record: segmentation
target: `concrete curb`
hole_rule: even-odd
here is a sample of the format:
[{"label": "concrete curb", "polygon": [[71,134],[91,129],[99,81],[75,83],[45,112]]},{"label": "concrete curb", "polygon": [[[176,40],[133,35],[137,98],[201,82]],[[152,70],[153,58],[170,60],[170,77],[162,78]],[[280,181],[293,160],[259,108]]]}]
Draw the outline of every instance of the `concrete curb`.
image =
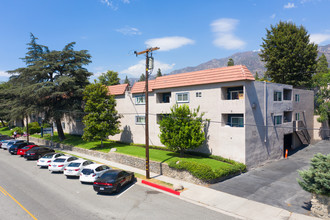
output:
[{"label": "concrete curb", "polygon": [[167,187],[162,186],[154,183],[143,180],[140,182],[149,186],[154,187],[161,190],[177,195],[180,195],[181,193]]}]

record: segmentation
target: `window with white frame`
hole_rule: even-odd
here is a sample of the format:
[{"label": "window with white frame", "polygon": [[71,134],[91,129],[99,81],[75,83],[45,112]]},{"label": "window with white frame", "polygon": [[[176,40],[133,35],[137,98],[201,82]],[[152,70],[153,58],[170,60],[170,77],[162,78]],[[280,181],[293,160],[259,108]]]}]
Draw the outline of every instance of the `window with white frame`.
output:
[{"label": "window with white frame", "polygon": [[274,124],[277,125],[282,124],[282,115],[278,115],[274,116]]},{"label": "window with white frame", "polygon": [[298,121],[300,120],[300,113],[295,113],[295,120]]},{"label": "window with white frame", "polygon": [[202,97],[202,93],[200,92],[196,92],[196,97]]},{"label": "window with white frame", "polygon": [[145,104],[145,95],[138,95],[140,96],[135,96],[135,104],[139,105],[140,104]]},{"label": "window with white frame", "polygon": [[300,100],[300,95],[299,94],[295,94],[295,102],[299,102]]},{"label": "window with white frame", "polygon": [[226,121],[227,119],[227,121],[226,125],[232,127],[244,127],[244,114],[226,114],[223,116]]},{"label": "window with white frame", "polygon": [[144,125],[145,123],[145,116],[141,116],[137,115],[139,116],[135,116],[135,123],[138,124]]},{"label": "window with white frame", "polygon": [[179,103],[189,102],[189,93],[187,92],[185,93],[177,93],[176,96],[176,101]]},{"label": "window with white frame", "polygon": [[276,91],[274,93],[274,101],[282,101],[282,92]]}]

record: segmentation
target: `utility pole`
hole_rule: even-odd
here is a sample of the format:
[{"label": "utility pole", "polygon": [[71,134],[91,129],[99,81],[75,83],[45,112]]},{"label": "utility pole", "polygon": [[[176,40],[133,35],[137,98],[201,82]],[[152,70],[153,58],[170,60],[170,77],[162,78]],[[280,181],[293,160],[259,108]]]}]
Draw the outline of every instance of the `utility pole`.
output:
[{"label": "utility pole", "polygon": [[146,54],[146,71],[145,78],[146,76],[145,87],[145,137],[146,157],[146,178],[149,179],[150,179],[149,160],[149,113],[148,93],[148,84],[149,70],[153,69],[153,64],[152,51],[154,51],[160,49],[159,47],[153,47],[140,52],[135,51],[136,56],[143,54]]}]

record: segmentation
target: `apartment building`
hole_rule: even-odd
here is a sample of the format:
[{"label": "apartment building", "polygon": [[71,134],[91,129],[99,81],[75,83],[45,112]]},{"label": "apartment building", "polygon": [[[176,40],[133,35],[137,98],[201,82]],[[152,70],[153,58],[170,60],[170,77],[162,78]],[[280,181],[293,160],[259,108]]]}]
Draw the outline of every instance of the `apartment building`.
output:
[{"label": "apartment building", "polygon": [[[256,166],[268,160],[282,158],[286,149],[293,149],[303,144],[308,144],[313,134],[307,128],[313,128],[314,95],[312,91],[296,89],[289,85],[255,81],[253,76],[245,66],[233,66],[158,77],[154,80],[149,80],[149,145],[162,146],[159,137],[159,122],[165,114],[169,114],[172,106],[176,104],[187,104],[191,108],[200,107],[200,111],[205,113],[204,119],[210,119],[206,129],[206,142],[197,151],[219,155],[244,163],[250,167]],[[122,133],[109,138],[128,143],[145,143],[145,82],[136,82],[131,89],[125,84],[108,87],[110,94],[115,95],[117,103],[117,111],[122,114],[121,123]]]}]

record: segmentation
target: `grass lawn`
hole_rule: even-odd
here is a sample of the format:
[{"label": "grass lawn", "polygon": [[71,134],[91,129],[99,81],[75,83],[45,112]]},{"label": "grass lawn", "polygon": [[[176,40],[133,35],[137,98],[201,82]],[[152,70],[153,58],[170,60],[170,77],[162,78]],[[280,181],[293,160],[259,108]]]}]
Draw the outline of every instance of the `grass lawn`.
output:
[{"label": "grass lawn", "polygon": [[5,135],[11,136],[12,134],[11,135],[11,130],[7,127],[3,127],[1,128],[0,129],[0,134]]},{"label": "grass lawn", "polygon": [[[66,139],[60,142],[57,135],[55,132],[53,139],[54,142],[59,142],[63,144],[71,145],[73,146],[91,150],[95,150],[107,153],[109,152],[111,148],[117,148],[116,152],[141,158],[145,158],[145,148],[137,146],[119,143],[112,141],[103,141],[103,147],[101,147],[101,142],[99,141],[85,142],[87,141],[82,140],[81,136],[78,136],[66,134]],[[172,161],[179,161],[177,160],[186,161],[193,161],[195,162],[209,165],[213,170],[232,167],[232,165],[228,163],[223,162],[208,158],[205,158],[197,156],[187,155],[183,158],[179,157],[179,153],[154,149],[149,149],[150,160],[160,162],[168,163]],[[50,135],[45,135],[43,139],[51,140]],[[30,135],[33,137],[40,138],[40,135]]]}]

